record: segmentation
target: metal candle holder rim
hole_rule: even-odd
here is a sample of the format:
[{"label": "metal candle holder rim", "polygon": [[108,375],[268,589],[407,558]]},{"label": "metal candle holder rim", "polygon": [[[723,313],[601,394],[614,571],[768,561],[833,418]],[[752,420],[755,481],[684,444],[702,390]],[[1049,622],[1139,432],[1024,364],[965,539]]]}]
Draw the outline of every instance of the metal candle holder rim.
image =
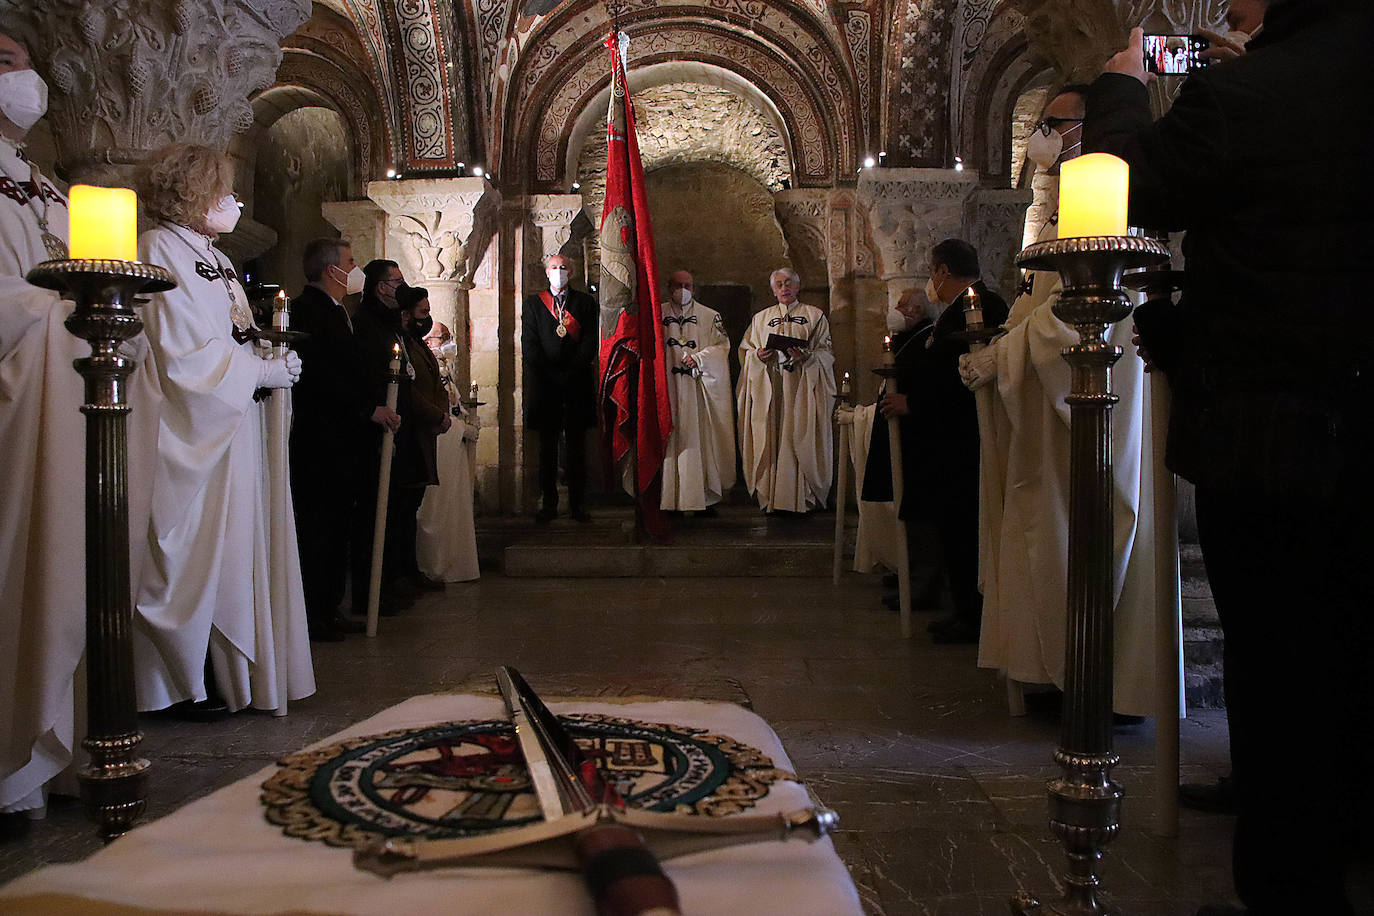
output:
[{"label": "metal candle holder rim", "polygon": [[1087,236],[1055,239],[1033,244],[1024,249],[1016,258],[1018,266],[1034,269],[1055,269],[1050,259],[1056,259],[1066,255],[1085,255],[1098,254],[1108,257],[1123,257],[1130,262],[1139,257],[1149,264],[1161,257],[1168,257],[1170,253],[1167,244],[1154,239],[1136,236]]},{"label": "metal candle holder rim", "polygon": [[73,275],[87,275],[92,278],[105,277],[145,281],[139,292],[161,292],[175,288],[176,283],[169,271],[159,266],[136,261],[113,259],[66,259],[44,261],[32,268],[26,276],[27,281],[42,288],[58,291],[66,290]]}]

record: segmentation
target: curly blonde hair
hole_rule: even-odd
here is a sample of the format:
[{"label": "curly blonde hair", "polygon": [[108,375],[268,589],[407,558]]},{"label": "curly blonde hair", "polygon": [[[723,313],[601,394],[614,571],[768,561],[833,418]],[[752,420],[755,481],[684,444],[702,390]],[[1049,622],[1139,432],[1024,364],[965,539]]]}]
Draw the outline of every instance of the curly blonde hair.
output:
[{"label": "curly blonde hair", "polygon": [[233,188],[234,166],[228,156],[209,147],[186,143],[174,143],[153,152],[141,165],[137,174],[138,191],[147,215],[155,219],[162,219],[203,232],[206,214]]}]

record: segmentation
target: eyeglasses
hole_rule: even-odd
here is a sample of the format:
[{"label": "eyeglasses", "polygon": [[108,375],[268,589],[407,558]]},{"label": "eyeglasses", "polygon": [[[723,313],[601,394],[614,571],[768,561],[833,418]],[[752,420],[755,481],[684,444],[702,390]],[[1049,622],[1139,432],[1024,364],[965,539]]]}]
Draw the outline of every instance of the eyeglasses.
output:
[{"label": "eyeglasses", "polygon": [[1067,118],[1047,116],[1043,118],[1034,125],[1032,133],[1038,132],[1048,137],[1051,131],[1061,124],[1081,124],[1085,120],[1082,118]]}]

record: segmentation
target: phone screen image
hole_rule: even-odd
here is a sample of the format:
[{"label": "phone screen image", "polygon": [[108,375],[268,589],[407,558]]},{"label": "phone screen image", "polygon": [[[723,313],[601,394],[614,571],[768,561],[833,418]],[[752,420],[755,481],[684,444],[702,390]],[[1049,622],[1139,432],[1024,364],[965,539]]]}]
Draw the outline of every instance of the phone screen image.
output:
[{"label": "phone screen image", "polygon": [[1185,75],[1205,67],[1209,62],[1201,57],[1201,53],[1209,47],[1207,39],[1194,35],[1180,35],[1146,34],[1143,41],[1144,63],[1147,72],[1164,75]]}]

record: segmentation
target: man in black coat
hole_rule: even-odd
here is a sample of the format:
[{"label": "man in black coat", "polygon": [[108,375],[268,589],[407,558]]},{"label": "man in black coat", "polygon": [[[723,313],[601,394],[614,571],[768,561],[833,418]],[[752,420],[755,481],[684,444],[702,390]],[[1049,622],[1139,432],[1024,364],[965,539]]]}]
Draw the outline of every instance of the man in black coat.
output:
[{"label": "man in black coat", "polygon": [[316,641],[340,641],[346,632],[361,632],[362,625],[339,614],[345,587],[350,525],[357,482],[358,437],[367,431],[361,365],[347,313],[341,303],[343,296],[361,289],[363,278],[346,239],[320,238],[307,243],[302,257],[307,286],[291,303],[291,328],[309,334],[294,346],[304,365],[310,365],[311,378],[292,390],[293,422],[290,443],[291,476],[303,585],[310,635]]},{"label": "man in black coat", "polygon": [[[983,602],[977,583],[978,561],[979,433],[974,395],[961,383],[958,358],[968,351],[965,310],[971,289],[977,295],[986,327],[999,327],[1009,314],[1005,302],[979,279],[981,273],[976,250],[963,240],[947,239],[932,247],[926,297],[932,313],[939,309],[937,319],[918,315],[915,296],[904,296],[899,309],[917,324],[894,340],[895,387],[878,402],[883,417],[899,416],[903,450],[904,496],[899,516],[904,520],[929,522],[937,533],[954,604],[954,615],[929,626],[934,641],[942,643],[977,643]],[[886,426],[879,422],[869,456],[886,451]],[[865,477],[865,499],[874,496]]]},{"label": "man in black coat", "polygon": [[558,448],[560,437],[565,440],[570,516],[581,523],[591,521],[586,509],[586,475],[585,446],[587,429],[596,425],[596,387],[599,340],[597,303],[591,296],[568,287],[572,261],[561,254],[549,257],[546,267],[550,290],[526,297],[523,304],[521,341],[524,365],[524,396],[526,426],[539,432],[539,480],[543,504],[534,518],[544,524],[557,516],[558,495],[557,490]]},{"label": "man in black coat", "polygon": [[[1186,289],[1177,307],[1163,301],[1136,312],[1143,354],[1168,376],[1174,394],[1166,460],[1171,468],[1196,484],[1199,536],[1225,638],[1225,678],[1237,812],[1233,866],[1237,892],[1251,913],[1352,913],[1343,888],[1346,859],[1355,851],[1371,763],[1369,735],[1374,725],[1374,585],[1366,569],[1374,548],[1374,479],[1365,467],[1374,439],[1374,312],[1368,304],[1369,253],[1374,243],[1374,200],[1367,172],[1374,155],[1374,77],[1366,59],[1374,42],[1374,13],[1367,1],[1275,0],[1245,55],[1188,77],[1167,116],[1151,123],[1138,29],[1088,93],[1084,149],[1118,154],[1129,162],[1131,223],[1153,228],[1185,231]],[[1332,764],[1307,781],[1305,756],[1315,752]]]},{"label": "man in black coat", "polygon": [[[395,262],[378,258],[365,265],[363,296],[352,318],[354,337],[360,358],[362,398],[372,409],[358,448],[359,471],[352,534],[352,599],[354,614],[365,614],[369,587],[380,470],[380,450],[384,429],[396,433],[411,418],[411,374],[397,293],[406,285],[401,269]],[[381,582],[382,611],[392,613],[414,603],[414,586],[403,578],[408,565],[398,549],[403,547],[394,523],[400,512],[388,512]],[[405,494],[397,492],[423,476],[424,468],[413,466],[424,459],[415,452],[398,448],[393,454],[388,499],[389,505],[405,505]],[[397,406],[393,412],[385,406],[392,359],[398,356],[400,360]]]}]

